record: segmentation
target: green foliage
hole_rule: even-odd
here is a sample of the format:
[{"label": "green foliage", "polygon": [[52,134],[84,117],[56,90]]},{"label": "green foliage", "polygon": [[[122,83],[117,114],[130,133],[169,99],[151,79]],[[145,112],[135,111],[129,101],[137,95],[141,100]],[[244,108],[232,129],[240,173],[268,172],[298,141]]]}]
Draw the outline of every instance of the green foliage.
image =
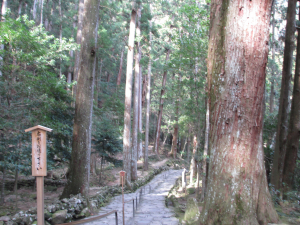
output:
[{"label": "green foliage", "polygon": [[54,36],[48,35],[43,28],[35,26],[33,21],[28,20],[26,15],[16,20],[7,17],[5,22],[1,22],[1,28],[2,34],[0,38],[0,44],[4,44],[4,49],[0,52],[3,62],[0,68],[2,75],[0,78],[0,131],[1,138],[0,145],[0,164],[8,168],[17,168],[23,172],[29,173],[31,169],[31,135],[23,133],[25,129],[39,124],[53,129],[53,132],[48,134],[48,167],[51,168],[54,163],[53,158],[54,154],[60,154],[65,159],[70,159],[70,144],[72,131],[73,109],[71,106],[72,100],[67,90],[67,85],[64,79],[59,79],[54,67],[56,62],[61,58],[67,60],[69,59],[68,50],[74,50],[78,47],[71,41],[64,40],[64,46],[60,46]]}]

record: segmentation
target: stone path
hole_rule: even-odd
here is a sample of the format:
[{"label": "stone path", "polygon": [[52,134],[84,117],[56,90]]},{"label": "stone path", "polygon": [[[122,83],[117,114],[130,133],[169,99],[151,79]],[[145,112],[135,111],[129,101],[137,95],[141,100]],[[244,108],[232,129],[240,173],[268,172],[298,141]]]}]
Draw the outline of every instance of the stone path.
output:
[{"label": "stone path", "polygon": [[[133,198],[136,199],[136,196],[138,196],[138,204],[136,212],[133,218],[133,206],[132,201],[125,204],[125,225],[178,225],[179,222],[177,218],[175,218],[174,213],[171,209],[165,207],[165,198],[169,191],[174,185],[177,178],[181,176],[182,170],[168,170],[170,171],[165,171],[158,175],[154,178],[146,185],[138,190],[134,193],[124,195],[125,202]],[[113,210],[118,210],[118,224],[123,225],[122,212],[122,195],[113,198],[110,204],[100,209],[99,216]],[[84,224],[86,225],[115,225],[115,216],[116,215],[112,214],[105,218],[95,221]],[[141,200],[139,202],[140,191],[142,188],[143,192]]]}]

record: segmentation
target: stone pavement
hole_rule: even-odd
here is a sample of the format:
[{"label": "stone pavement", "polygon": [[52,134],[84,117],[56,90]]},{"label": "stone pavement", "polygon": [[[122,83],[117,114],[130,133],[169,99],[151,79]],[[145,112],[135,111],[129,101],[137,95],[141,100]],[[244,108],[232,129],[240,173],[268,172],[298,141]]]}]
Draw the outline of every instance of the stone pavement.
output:
[{"label": "stone pavement", "polygon": [[[165,206],[165,199],[170,189],[174,186],[176,179],[181,176],[182,170],[168,170],[170,171],[165,171],[156,176],[146,185],[137,190],[135,193],[125,194],[124,197],[125,202],[133,198],[136,199],[136,195],[138,197],[138,201],[137,210],[135,211],[135,215],[133,218],[133,205],[132,201],[125,204],[125,225],[178,225],[179,223],[178,219],[175,216],[173,211]],[[123,225],[122,212],[122,195],[113,198],[110,204],[106,206],[101,208],[99,215],[107,213],[113,210],[118,210],[118,224]],[[85,225],[115,225],[115,214],[111,214],[105,218],[100,219],[96,221],[85,223]],[[140,197],[140,191],[142,188],[142,194],[141,201],[139,201]]]}]

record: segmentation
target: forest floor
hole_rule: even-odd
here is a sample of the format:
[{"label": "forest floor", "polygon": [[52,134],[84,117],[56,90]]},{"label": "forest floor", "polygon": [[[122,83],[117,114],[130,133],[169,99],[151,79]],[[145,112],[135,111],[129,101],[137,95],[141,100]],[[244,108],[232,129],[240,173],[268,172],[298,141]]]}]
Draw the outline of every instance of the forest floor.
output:
[{"label": "forest floor", "polygon": [[[14,193],[13,188],[14,181],[15,179],[13,171],[8,171],[5,182],[6,182],[5,197],[4,205],[0,205],[0,217],[6,215],[11,216],[20,211],[25,211],[33,207],[36,207],[36,190],[34,186],[35,178],[31,176],[27,176],[20,174],[18,177],[18,188],[17,193]],[[113,186],[120,183],[119,172],[123,169],[120,167],[115,167],[112,163],[104,162],[100,180],[100,157],[97,161],[97,168],[96,170],[97,174],[91,174],[90,179],[90,190],[89,192],[90,196],[95,196],[102,186]],[[67,165],[60,165],[52,171],[51,176],[45,177],[44,198],[45,205],[51,204],[58,200],[63,190],[67,180],[65,175],[67,170]],[[142,162],[138,160],[138,178],[147,176],[150,171],[158,168],[166,164],[169,159],[165,155],[161,155],[159,160],[152,151],[151,145],[149,151],[149,171],[144,171],[142,169]],[[117,154],[116,159],[122,159],[122,154]],[[0,174],[0,183],[2,183],[2,174]]]}]

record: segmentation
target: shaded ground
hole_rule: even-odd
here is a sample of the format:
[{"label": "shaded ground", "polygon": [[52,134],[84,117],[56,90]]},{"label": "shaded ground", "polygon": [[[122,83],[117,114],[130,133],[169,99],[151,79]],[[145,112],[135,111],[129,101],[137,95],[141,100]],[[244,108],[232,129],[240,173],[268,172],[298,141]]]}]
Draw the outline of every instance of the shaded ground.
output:
[{"label": "shaded ground", "polygon": [[[33,186],[34,182],[34,178],[30,175],[30,176],[19,175],[18,182],[19,184],[16,196],[13,190],[14,173],[12,171],[8,171],[7,176],[6,182],[9,181],[10,185],[9,190],[5,190],[5,201],[3,205],[0,205],[0,217],[6,215],[13,216],[16,212],[28,210],[29,208],[36,207],[36,191]],[[90,196],[95,196],[102,186],[111,186],[119,184],[119,172],[123,169],[120,167],[116,167],[110,163],[104,163],[100,181],[100,160],[99,158],[97,164],[98,170],[97,168],[98,174],[91,174],[90,183]],[[52,184],[48,185],[45,185],[45,204],[51,204],[57,200],[61,194],[63,190],[66,179],[65,174],[67,170],[67,165],[63,166],[61,166],[54,170],[50,178],[45,178],[45,184],[47,179]],[[161,156],[161,161],[158,161],[155,155],[151,152],[149,152],[149,170],[160,167],[165,164],[168,160],[165,156]],[[146,176],[150,172],[146,171],[142,171],[142,161],[137,165],[141,165],[138,169],[138,177],[142,177]],[[116,156],[118,159],[122,159],[122,153]],[[2,184],[2,174],[0,174],[0,184]],[[22,182],[22,187],[19,186]]]}]

